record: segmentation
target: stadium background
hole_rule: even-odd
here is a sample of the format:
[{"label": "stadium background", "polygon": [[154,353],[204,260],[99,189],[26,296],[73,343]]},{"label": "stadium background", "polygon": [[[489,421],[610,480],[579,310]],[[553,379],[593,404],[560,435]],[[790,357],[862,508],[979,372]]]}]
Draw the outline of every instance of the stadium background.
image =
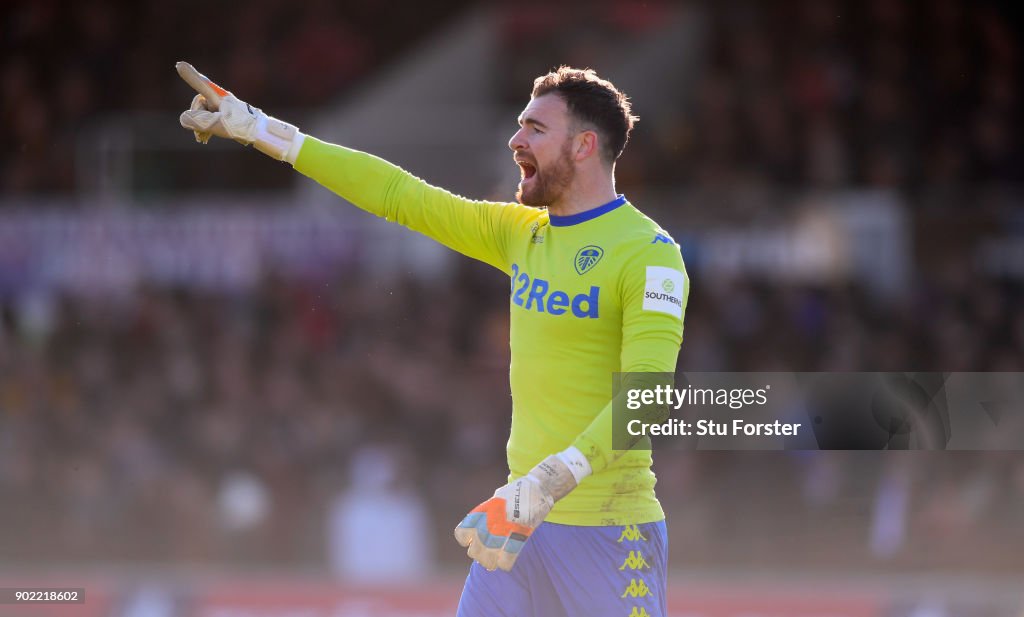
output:
[{"label": "stadium background", "polygon": [[[467,563],[449,530],[502,480],[508,419],[506,280],[496,273],[355,210],[274,161],[229,143],[200,147],[176,123],[191,94],[172,69],[185,58],[239,96],[317,136],[378,153],[430,181],[469,195],[510,199],[518,174],[505,147],[534,77],[559,63],[594,67],[630,93],[641,121],[618,167],[618,188],[680,240],[692,280],[681,371],[1023,370],[1024,210],[1021,199],[1021,36],[1008,10],[992,2],[916,1],[467,3],[285,2],[254,0],[241,4],[18,0],[0,6],[0,133],[0,584],[87,586],[82,606],[0,607],[0,615],[450,615]],[[899,453],[843,452],[761,453],[665,451],[655,461],[670,529],[673,615],[1021,616],[1024,606],[1024,457],[1019,452]]]}]

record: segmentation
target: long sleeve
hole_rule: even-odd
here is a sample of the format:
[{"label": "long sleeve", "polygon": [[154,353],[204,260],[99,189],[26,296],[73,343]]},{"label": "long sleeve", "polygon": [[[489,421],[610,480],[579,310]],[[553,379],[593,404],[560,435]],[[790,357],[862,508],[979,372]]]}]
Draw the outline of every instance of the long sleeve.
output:
[{"label": "long sleeve", "polygon": [[489,264],[506,272],[510,272],[508,252],[511,239],[516,232],[527,233],[541,210],[517,204],[470,200],[433,186],[379,157],[341,146],[327,143],[307,136],[294,165],[295,169],[362,209],[423,234],[458,252]]}]

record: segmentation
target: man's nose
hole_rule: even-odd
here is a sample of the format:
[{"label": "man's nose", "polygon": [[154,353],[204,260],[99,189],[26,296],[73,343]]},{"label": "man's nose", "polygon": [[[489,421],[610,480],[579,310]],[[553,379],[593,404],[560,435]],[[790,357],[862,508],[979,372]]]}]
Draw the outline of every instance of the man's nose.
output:
[{"label": "man's nose", "polygon": [[525,141],[522,138],[522,129],[521,129],[515,133],[509,141],[508,145],[511,150],[515,152],[526,147]]}]

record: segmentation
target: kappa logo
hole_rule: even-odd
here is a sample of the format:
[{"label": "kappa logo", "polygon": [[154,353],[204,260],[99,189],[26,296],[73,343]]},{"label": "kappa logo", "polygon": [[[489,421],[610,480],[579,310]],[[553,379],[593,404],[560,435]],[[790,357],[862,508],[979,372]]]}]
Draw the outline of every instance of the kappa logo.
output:
[{"label": "kappa logo", "polygon": [[651,567],[643,555],[641,551],[630,551],[628,555],[619,569],[621,571],[626,569],[627,567],[631,570],[650,569]]},{"label": "kappa logo", "polygon": [[603,256],[603,249],[595,245],[589,245],[580,249],[576,254],[574,264],[578,274],[582,275],[596,266]]},{"label": "kappa logo", "polygon": [[634,541],[642,540],[646,542],[647,538],[642,534],[636,524],[631,524],[624,527],[619,539],[617,543],[621,543],[625,540]]},{"label": "kappa logo", "polygon": [[647,612],[644,607],[633,607],[631,613],[626,617],[651,617],[651,614]]},{"label": "kappa logo", "polygon": [[631,581],[629,585],[620,597],[624,598],[628,596],[635,598],[653,595],[650,589],[643,580],[638,580],[634,578]]},{"label": "kappa logo", "polygon": [[651,244],[659,243],[674,244],[674,242],[667,235],[663,234],[656,234],[654,239],[652,240]]},{"label": "kappa logo", "polygon": [[544,239],[544,235],[538,235],[539,230],[540,226],[538,222],[534,222],[531,227],[531,242],[536,244],[543,243]]}]

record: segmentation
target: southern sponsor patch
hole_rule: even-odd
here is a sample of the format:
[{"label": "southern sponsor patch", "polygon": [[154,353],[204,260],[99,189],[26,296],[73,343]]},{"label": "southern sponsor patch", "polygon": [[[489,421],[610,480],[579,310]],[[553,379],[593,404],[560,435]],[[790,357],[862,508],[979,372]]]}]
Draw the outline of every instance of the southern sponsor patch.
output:
[{"label": "southern sponsor patch", "polygon": [[642,309],[661,312],[682,318],[682,301],[685,289],[685,278],[681,271],[671,268],[660,266],[646,266],[646,282]]}]

